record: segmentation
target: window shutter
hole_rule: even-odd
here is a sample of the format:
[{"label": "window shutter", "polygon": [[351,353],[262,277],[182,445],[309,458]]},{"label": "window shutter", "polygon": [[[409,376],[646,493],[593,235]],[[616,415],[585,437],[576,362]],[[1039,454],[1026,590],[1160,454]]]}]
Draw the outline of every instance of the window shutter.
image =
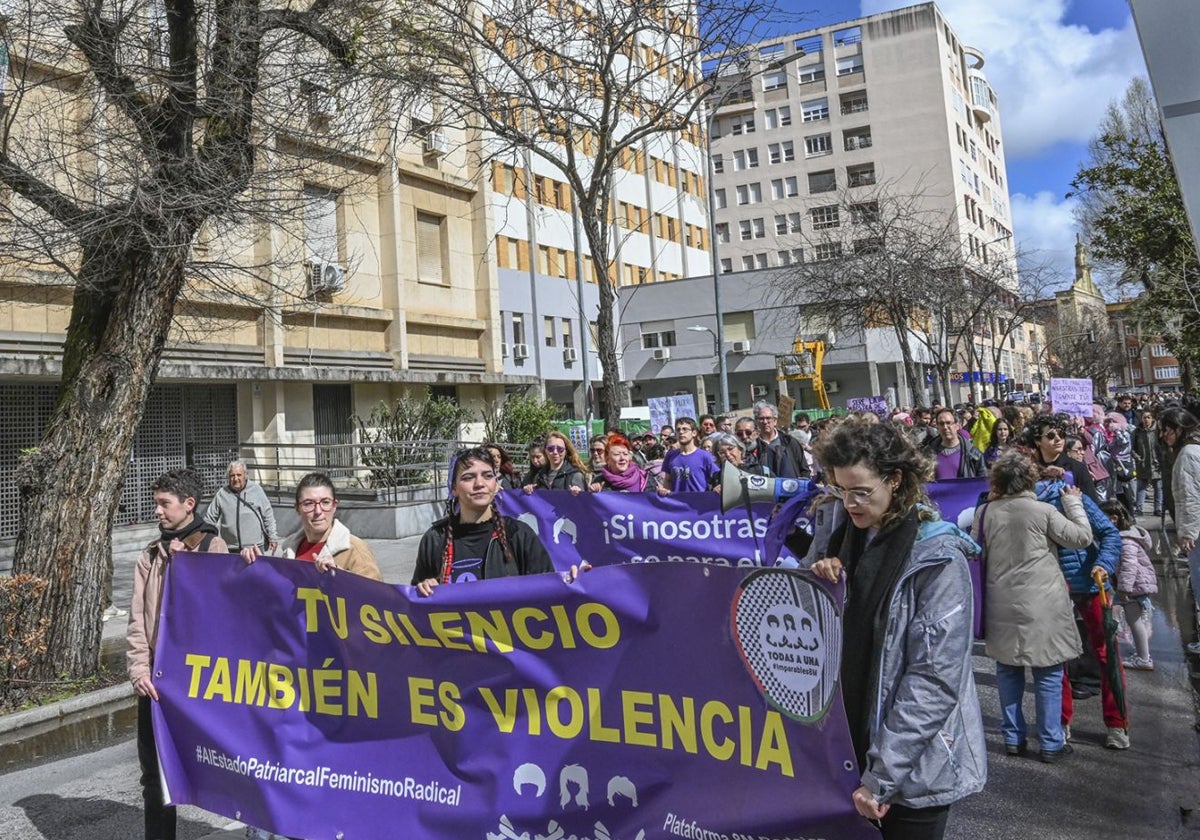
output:
[{"label": "window shutter", "polygon": [[445,275],[442,254],[442,218],[435,215],[417,212],[417,244],[418,276],[420,280],[440,283],[445,281]]}]

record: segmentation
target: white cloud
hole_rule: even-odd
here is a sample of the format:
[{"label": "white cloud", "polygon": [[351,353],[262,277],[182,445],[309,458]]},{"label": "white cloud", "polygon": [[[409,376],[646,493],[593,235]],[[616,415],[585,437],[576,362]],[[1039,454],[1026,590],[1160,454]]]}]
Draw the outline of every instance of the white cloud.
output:
[{"label": "white cloud", "polygon": [[1074,274],[1074,250],[1076,227],[1074,215],[1075,199],[1059,200],[1051,191],[1041,191],[1032,196],[1018,193],[1010,196],[1015,238],[1026,265],[1036,266],[1044,264],[1051,271],[1057,287],[1065,288],[1072,282]]},{"label": "white cloud", "polygon": [[[1031,157],[1062,141],[1081,143],[1093,136],[1108,103],[1122,94],[1132,76],[1145,74],[1144,62],[1131,17],[1121,29],[1107,29],[1096,32],[1064,22],[1069,4],[1064,0],[939,0],[940,8],[964,44],[978,48],[985,56],[984,72],[999,98],[1004,143],[1008,157]],[[893,0],[861,0],[864,16],[910,4]]]}]

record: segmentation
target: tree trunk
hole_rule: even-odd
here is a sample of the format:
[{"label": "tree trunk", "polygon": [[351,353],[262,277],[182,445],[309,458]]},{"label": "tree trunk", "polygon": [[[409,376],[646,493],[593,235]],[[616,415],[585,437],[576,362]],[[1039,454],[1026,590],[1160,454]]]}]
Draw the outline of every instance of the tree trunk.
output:
[{"label": "tree trunk", "polygon": [[[600,197],[591,201],[581,202],[580,209],[585,237],[588,243],[596,276],[599,296],[599,310],[597,314],[597,346],[598,358],[603,370],[602,380],[603,390],[599,400],[599,414],[606,428],[619,428],[620,410],[627,403],[626,387],[621,378],[613,318],[616,311],[616,283],[610,272],[612,267],[607,257],[608,240],[599,220],[604,216],[601,207],[606,198]],[[587,313],[581,313],[582,327],[588,329]],[[585,388],[590,389],[590,383],[585,383]]]},{"label": "tree trunk", "polygon": [[135,434],[155,375],[184,278],[184,263],[190,234],[177,229],[171,230],[172,240],[185,235],[183,242],[151,243],[138,232],[113,235],[83,250],[82,274],[76,291],[64,355],[61,391],[56,411],[38,449],[23,459],[16,474],[20,500],[20,523],[15,552],[14,574],[26,573],[46,582],[37,613],[56,617],[48,628],[45,649],[33,657],[23,679],[38,681],[85,678],[96,673],[99,663],[102,599],[111,552],[111,531]]}]

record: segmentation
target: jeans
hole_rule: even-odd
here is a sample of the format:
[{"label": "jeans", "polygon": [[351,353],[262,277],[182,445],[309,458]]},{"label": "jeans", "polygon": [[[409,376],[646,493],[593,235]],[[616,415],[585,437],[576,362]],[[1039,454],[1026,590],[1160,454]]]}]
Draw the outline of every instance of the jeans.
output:
[{"label": "jeans", "polygon": [[[1064,665],[1060,664],[1046,667],[1032,667],[1038,740],[1043,751],[1057,751],[1063,747],[1064,735],[1060,719],[1062,699]],[[1020,745],[1026,741],[1027,729],[1022,707],[1025,690],[1025,667],[996,662],[996,678],[1002,713],[1001,731],[1006,745]]]},{"label": "jeans", "polygon": [[1200,542],[1189,554],[1187,558],[1188,562],[1190,582],[1197,611],[1200,611]]},{"label": "jeans", "polygon": [[1148,487],[1153,483],[1154,491],[1154,510],[1161,513],[1162,503],[1162,478],[1148,479],[1140,478],[1136,480],[1137,491],[1136,489],[1135,509],[1139,511],[1143,510]]}]

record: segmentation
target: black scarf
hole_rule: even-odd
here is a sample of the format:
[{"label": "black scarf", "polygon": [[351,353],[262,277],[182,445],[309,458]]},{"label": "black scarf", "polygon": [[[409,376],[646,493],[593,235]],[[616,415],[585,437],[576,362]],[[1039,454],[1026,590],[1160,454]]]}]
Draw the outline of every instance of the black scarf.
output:
[{"label": "black scarf", "polygon": [[218,533],[217,527],[197,517],[193,517],[192,522],[180,529],[172,530],[160,527],[160,540],[165,550],[174,539],[184,540],[191,535],[198,532],[214,535]]},{"label": "black scarf", "polygon": [[848,594],[843,620],[844,636],[841,672],[843,699],[853,744],[860,771],[865,770],[870,738],[870,725],[888,608],[892,595],[905,567],[916,539],[918,524],[918,511],[914,508],[906,515],[885,525],[868,545],[867,531],[856,527],[849,520],[832,536],[828,555],[840,557],[846,570]]}]

